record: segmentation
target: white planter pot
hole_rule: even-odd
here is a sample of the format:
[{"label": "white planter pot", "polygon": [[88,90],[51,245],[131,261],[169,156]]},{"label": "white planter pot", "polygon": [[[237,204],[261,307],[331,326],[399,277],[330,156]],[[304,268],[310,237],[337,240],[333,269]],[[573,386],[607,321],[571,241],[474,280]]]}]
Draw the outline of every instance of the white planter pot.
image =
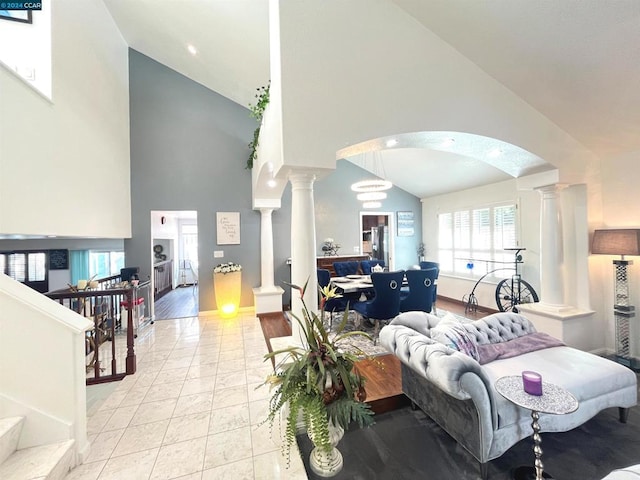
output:
[{"label": "white planter pot", "polygon": [[[342,438],[344,434],[344,430],[341,426],[336,426],[332,423],[329,423],[329,431],[330,441],[332,446],[331,450],[327,452],[315,446],[311,452],[309,462],[311,470],[317,475],[323,477],[330,477],[334,476],[342,470],[343,466],[343,459],[342,455],[336,446]],[[313,439],[310,434],[309,437],[313,443]]]},{"label": "white planter pot", "polygon": [[238,315],[241,292],[241,271],[226,273],[213,273],[214,287],[218,314],[224,318],[232,318]]}]

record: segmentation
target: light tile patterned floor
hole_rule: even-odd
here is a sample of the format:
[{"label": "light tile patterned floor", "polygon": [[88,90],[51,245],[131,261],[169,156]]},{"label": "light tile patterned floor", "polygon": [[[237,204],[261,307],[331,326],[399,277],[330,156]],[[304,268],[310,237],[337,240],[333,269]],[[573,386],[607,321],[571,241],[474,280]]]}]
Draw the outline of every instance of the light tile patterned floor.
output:
[{"label": "light tile patterned floor", "polygon": [[136,341],[137,373],[124,379],[104,401],[98,403],[89,411],[88,428],[91,450],[86,462],[68,474],[65,480],[166,480],[170,479],[193,480],[285,480],[308,479],[298,452],[292,450],[289,469],[277,441],[271,438],[268,425],[258,425],[266,416],[269,392],[267,387],[256,388],[272,370],[270,364],[262,359],[267,350],[258,318],[247,313],[229,321],[213,316],[159,321],[141,331]]}]

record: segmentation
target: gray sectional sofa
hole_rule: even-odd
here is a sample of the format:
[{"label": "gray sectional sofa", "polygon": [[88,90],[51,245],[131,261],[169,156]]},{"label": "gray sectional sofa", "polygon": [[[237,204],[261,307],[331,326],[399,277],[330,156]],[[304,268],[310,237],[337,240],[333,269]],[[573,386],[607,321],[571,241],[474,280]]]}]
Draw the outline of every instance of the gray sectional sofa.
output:
[{"label": "gray sectional sofa", "polygon": [[[519,375],[525,370],[534,370],[542,375],[543,381],[559,385],[573,394],[579,402],[578,410],[568,415],[553,415],[541,414],[539,422],[542,432],[564,432],[579,426],[607,407],[620,407],[620,421],[625,422],[628,408],[637,404],[637,376],[630,370],[614,362],[595,355],[553,342],[537,333],[533,325],[523,316],[508,312],[494,314],[479,320],[454,325],[456,330],[464,333],[478,351],[463,353],[452,346],[435,341],[446,327],[438,317],[424,312],[406,312],[397,317],[380,331],[380,342],[402,362],[402,383],[404,393],[479,461],[482,479],[486,478],[488,461],[500,456],[518,441],[531,435],[531,411],[515,406],[494,390],[495,381],[502,376]],[[534,339],[541,337],[537,350]]]}]

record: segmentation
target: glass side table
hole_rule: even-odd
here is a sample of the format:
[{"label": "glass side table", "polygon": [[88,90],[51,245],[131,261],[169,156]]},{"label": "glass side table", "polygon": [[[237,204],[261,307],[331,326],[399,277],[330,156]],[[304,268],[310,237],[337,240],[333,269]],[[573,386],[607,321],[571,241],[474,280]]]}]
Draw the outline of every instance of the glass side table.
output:
[{"label": "glass side table", "polygon": [[495,388],[498,393],[517,406],[531,410],[535,461],[533,467],[524,466],[516,468],[513,473],[513,479],[518,480],[534,480],[553,479],[550,475],[544,472],[544,466],[542,460],[542,454],[540,428],[538,421],[540,413],[561,415],[571,413],[578,409],[579,404],[577,400],[572,394],[561,387],[547,382],[542,382],[542,389],[543,395],[537,396],[529,394],[524,391],[522,377],[518,375],[501,377],[495,383]]}]

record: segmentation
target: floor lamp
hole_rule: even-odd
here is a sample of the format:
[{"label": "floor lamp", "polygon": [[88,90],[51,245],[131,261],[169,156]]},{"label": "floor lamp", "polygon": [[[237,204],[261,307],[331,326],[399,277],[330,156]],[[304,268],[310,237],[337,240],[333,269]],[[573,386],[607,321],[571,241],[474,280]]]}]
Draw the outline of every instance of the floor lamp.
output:
[{"label": "floor lamp", "polygon": [[640,363],[631,355],[631,320],[635,315],[635,307],[630,304],[629,291],[629,284],[627,267],[634,262],[625,260],[625,255],[640,256],[640,229],[612,229],[610,230],[595,230],[593,237],[591,253],[595,254],[620,255],[621,259],[613,261],[615,273],[614,298],[614,308],[616,343],[616,358],[618,362],[634,369],[640,367]]}]

